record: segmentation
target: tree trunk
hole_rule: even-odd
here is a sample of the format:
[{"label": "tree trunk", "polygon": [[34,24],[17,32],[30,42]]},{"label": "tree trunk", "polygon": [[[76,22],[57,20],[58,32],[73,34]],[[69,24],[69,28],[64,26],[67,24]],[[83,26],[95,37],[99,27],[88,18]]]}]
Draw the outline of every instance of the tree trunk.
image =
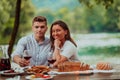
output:
[{"label": "tree trunk", "polygon": [[15,18],[14,27],[12,33],[11,38],[9,42],[8,54],[11,59],[11,55],[14,43],[15,43],[16,36],[19,28],[19,22],[20,14],[21,0],[17,0],[16,5],[16,11]]}]

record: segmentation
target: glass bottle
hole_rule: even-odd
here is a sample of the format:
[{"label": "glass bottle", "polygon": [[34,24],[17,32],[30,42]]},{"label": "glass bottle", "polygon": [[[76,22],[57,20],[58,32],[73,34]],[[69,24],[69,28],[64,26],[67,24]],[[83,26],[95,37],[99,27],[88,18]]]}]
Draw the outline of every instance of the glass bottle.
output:
[{"label": "glass bottle", "polygon": [[0,55],[1,53],[0,64],[0,71],[7,70],[11,69],[10,59],[8,55],[8,45],[1,45],[0,48],[1,52]]}]

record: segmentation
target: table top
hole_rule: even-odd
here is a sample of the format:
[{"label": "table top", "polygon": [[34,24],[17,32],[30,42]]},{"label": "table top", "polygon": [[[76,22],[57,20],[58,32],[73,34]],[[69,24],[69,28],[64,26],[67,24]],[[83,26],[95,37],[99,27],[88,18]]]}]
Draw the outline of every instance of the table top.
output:
[{"label": "table top", "polygon": [[[113,64],[113,69],[117,71],[110,73],[98,73],[84,74],[61,74],[54,76],[52,80],[82,80],[80,79],[85,80],[95,80],[108,79],[108,80],[111,79],[120,79],[120,64]],[[1,74],[0,79],[1,80],[5,80],[9,78],[14,78],[11,76],[2,76]],[[20,74],[20,79],[18,80],[26,80],[25,77],[29,75],[22,74],[21,76]]]}]

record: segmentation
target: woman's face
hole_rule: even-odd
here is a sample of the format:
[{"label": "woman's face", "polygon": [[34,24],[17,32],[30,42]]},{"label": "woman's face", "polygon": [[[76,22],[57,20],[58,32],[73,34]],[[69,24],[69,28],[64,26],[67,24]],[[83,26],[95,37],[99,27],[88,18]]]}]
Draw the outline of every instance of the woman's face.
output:
[{"label": "woman's face", "polygon": [[63,40],[65,40],[65,35],[67,35],[67,30],[65,30],[60,26],[56,24],[57,25],[53,25],[52,30],[52,36],[54,39],[58,39],[62,41]]}]

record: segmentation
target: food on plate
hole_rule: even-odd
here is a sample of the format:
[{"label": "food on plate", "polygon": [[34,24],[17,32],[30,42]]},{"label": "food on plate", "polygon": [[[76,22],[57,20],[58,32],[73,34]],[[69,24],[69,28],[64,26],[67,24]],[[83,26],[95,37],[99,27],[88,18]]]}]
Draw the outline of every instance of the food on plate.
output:
[{"label": "food on plate", "polygon": [[109,64],[111,63],[105,62],[98,62],[96,66],[96,69],[101,70],[111,70],[112,68],[113,67]]},{"label": "food on plate", "polygon": [[42,65],[37,65],[39,66],[32,66],[32,67],[27,69],[27,72],[38,73],[45,73],[51,70],[50,69],[50,68],[46,66]]},{"label": "food on plate", "polygon": [[87,64],[82,63],[84,62],[71,62],[67,61],[63,63],[60,63],[58,66],[58,71],[63,72],[76,71],[81,71],[90,70],[90,66]]}]

